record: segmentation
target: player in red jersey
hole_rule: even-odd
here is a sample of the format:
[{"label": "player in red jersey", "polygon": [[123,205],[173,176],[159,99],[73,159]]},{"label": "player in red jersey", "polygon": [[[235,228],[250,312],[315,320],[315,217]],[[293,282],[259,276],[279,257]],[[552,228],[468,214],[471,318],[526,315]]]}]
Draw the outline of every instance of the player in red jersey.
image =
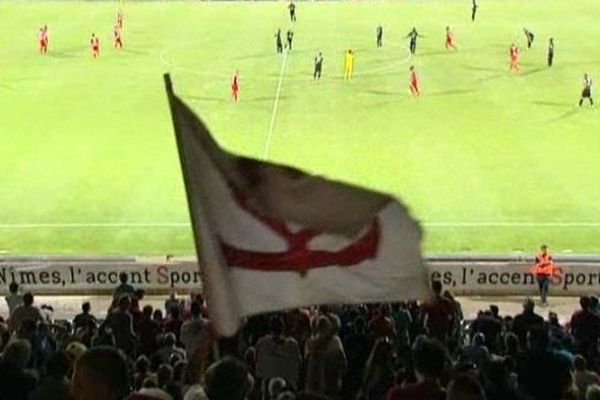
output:
[{"label": "player in red jersey", "polygon": [[419,85],[419,79],[415,68],[414,65],[411,65],[409,71],[410,69],[410,77],[409,88],[411,92],[412,95],[417,97],[420,96]]},{"label": "player in red jersey", "polygon": [[40,54],[44,54],[47,53],[48,47],[48,35],[47,26],[41,27],[38,35],[39,45],[39,50]]},{"label": "player in red jersey", "polygon": [[91,47],[92,55],[94,59],[98,57],[99,57],[100,48],[100,44],[99,39],[93,32],[91,38],[90,43]]},{"label": "player in red jersey", "polygon": [[446,39],[445,46],[448,51],[451,47],[452,48],[457,51],[457,47],[455,46],[454,39],[454,35],[449,26],[447,26],[446,29]]},{"label": "player in red jersey", "polygon": [[509,51],[510,55],[510,66],[509,70],[519,72],[520,70],[519,62],[520,54],[519,48],[513,43],[511,46]]},{"label": "player in red jersey", "polygon": [[121,31],[118,25],[115,25],[114,30],[113,36],[114,40],[114,46],[115,50],[117,48],[122,49],[123,46],[121,34]]},{"label": "player in red jersey", "polygon": [[240,86],[239,83],[239,72],[236,70],[233,75],[231,82],[231,86],[232,96],[234,100],[236,103],[238,102]]},{"label": "player in red jersey", "polygon": [[123,28],[123,13],[120,9],[117,14],[116,21],[117,19],[117,25],[121,31]]}]

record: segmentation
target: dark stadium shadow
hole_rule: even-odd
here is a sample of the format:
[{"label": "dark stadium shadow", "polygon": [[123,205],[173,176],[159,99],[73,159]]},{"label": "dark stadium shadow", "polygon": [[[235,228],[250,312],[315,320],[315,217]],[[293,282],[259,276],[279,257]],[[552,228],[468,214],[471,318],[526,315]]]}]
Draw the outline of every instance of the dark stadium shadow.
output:
[{"label": "dark stadium shadow", "polygon": [[426,95],[430,96],[444,96],[459,95],[471,93],[478,91],[474,89],[457,89],[456,90],[452,90],[437,92],[433,92]]},{"label": "dark stadium shadow", "polygon": [[570,110],[569,111],[562,114],[558,117],[557,116],[556,120],[563,120],[571,117],[577,113],[579,112],[579,108],[574,108]]}]

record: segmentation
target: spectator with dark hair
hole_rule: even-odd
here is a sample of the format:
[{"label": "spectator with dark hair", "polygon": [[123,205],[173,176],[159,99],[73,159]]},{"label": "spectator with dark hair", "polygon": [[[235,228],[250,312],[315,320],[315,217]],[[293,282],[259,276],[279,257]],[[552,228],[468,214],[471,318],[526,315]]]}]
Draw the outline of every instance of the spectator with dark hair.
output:
[{"label": "spectator with dark hair", "polygon": [[256,347],[256,376],[260,381],[263,393],[263,396],[267,392],[266,388],[269,380],[279,377],[295,388],[299,387],[302,364],[302,358],[299,346],[295,339],[284,336],[285,328],[283,320],[280,316],[272,316],[269,321],[270,334],[258,340]]},{"label": "spectator with dark hair", "polygon": [[339,395],[343,378],[347,368],[347,359],[340,339],[336,333],[336,329],[330,319],[324,316],[318,318],[316,330],[316,335],[307,341],[306,350],[306,360],[307,366],[305,388],[308,393],[325,395],[335,398]]},{"label": "spectator with dark hair", "polygon": [[136,345],[136,336],[133,327],[133,320],[129,312],[130,303],[130,299],[128,295],[122,294],[118,301],[118,308],[108,314],[101,328],[110,329],[110,330],[114,336],[116,347],[121,350],[126,354],[130,356],[134,353]]},{"label": "spectator with dark hair", "polygon": [[163,333],[173,333],[178,340],[181,333],[181,328],[183,321],[181,318],[181,312],[179,308],[175,308],[171,310],[170,314],[166,320],[163,325]]},{"label": "spectator with dark hair", "polygon": [[442,286],[441,282],[437,280],[433,280],[431,284],[434,295],[420,306],[420,315],[423,326],[427,335],[438,340],[443,344],[447,344],[448,338],[454,323],[455,313],[455,307],[453,302],[442,295]]},{"label": "spectator with dark hair", "polygon": [[161,363],[169,363],[170,359],[173,355],[177,355],[181,359],[185,359],[186,357],[185,351],[177,346],[177,341],[175,335],[172,333],[166,333],[162,339],[162,347],[153,355],[159,358]]},{"label": "spectator with dark hair", "polygon": [[29,400],[30,395],[34,389],[36,384],[36,378],[26,371],[32,355],[30,343],[26,340],[17,339],[13,341],[4,349],[0,363],[0,399],[5,400]]},{"label": "spectator with dark hair", "polygon": [[125,357],[117,350],[113,348],[104,346],[100,346],[87,350],[75,363],[70,392],[73,400],[122,400],[130,393],[130,386],[127,363]]},{"label": "spectator with dark hair", "polygon": [[170,294],[168,299],[166,300],[164,305],[166,314],[167,317],[172,316],[171,315],[175,309],[176,310],[180,311],[180,301],[177,297],[177,292],[173,289]]},{"label": "spectator with dark hair", "polygon": [[153,309],[151,305],[145,305],[142,310],[142,318],[138,323],[136,327],[136,332],[139,338],[140,349],[140,353],[150,356],[152,354],[158,349],[158,338],[162,330],[162,328],[157,320],[152,319]]},{"label": "spectator with dark hair", "polygon": [[5,298],[9,311],[9,319],[11,318],[14,311],[17,307],[23,304],[23,297],[18,293],[19,289],[19,285],[14,281],[9,284],[9,294]]},{"label": "spectator with dark hair", "polygon": [[69,381],[67,376],[71,369],[71,362],[68,356],[63,352],[58,352],[50,359],[47,365],[47,372],[46,376],[32,394],[30,400],[69,400]]},{"label": "spectator with dark hair", "polygon": [[137,359],[135,363],[135,371],[133,377],[133,385],[135,390],[139,390],[142,386],[143,382],[148,378],[156,379],[155,375],[150,373],[149,369],[150,367],[150,361],[146,355],[140,355]]},{"label": "spectator with dark hair", "polygon": [[394,321],[396,333],[395,345],[399,356],[406,354],[410,349],[411,338],[410,333],[411,326],[413,322],[407,304],[403,302],[399,303],[394,303],[392,306],[392,312],[391,316],[393,321]]},{"label": "spectator with dark hair", "polygon": [[583,400],[585,399],[585,395],[589,386],[599,383],[599,378],[598,374],[592,371],[588,370],[586,359],[582,355],[577,355],[574,360],[574,368],[575,366],[574,378],[575,384],[579,392],[579,398]]},{"label": "spectator with dark hair", "polygon": [[476,367],[481,368],[485,367],[485,366],[490,359],[490,354],[488,349],[485,344],[486,342],[484,334],[479,332],[474,335],[471,344],[463,347],[462,352],[469,361],[473,363]]},{"label": "spectator with dark hair", "polygon": [[21,324],[22,324],[26,321],[36,323],[44,320],[40,311],[37,307],[33,305],[34,301],[34,295],[30,292],[28,292],[23,295],[23,304],[15,308],[11,317],[10,322],[10,326],[12,330],[17,330]]},{"label": "spectator with dark hair", "polygon": [[389,391],[385,400],[440,400],[444,398],[445,393],[441,383],[441,380],[448,364],[448,356],[444,347],[436,340],[421,336],[416,339],[412,351],[412,355],[414,367],[414,371],[417,379],[417,383],[411,383],[400,386],[396,386]]},{"label": "spectator with dark hair", "polygon": [[368,324],[368,331],[371,338],[374,342],[380,338],[388,337],[390,339],[394,339],[396,335],[395,325],[393,321],[390,316],[390,306],[387,304],[383,304],[375,310],[371,319]]},{"label": "spectator with dark hair", "polygon": [[516,334],[519,339],[521,347],[525,348],[527,341],[527,333],[534,327],[538,327],[543,325],[544,321],[542,317],[534,312],[534,303],[531,299],[527,298],[523,305],[523,312],[515,317],[512,326],[512,331]]},{"label": "spectator with dark hair", "polygon": [[473,374],[465,373],[461,373],[451,379],[448,385],[448,388],[446,396],[446,400],[486,400],[486,398],[482,385]]},{"label": "spectator with dark hair", "polygon": [[378,400],[383,398],[394,382],[394,373],[395,355],[393,347],[389,338],[384,337],[377,340],[369,357],[366,363],[363,376],[362,397],[365,400]]},{"label": "spectator with dark hair", "polygon": [[575,339],[575,346],[576,352],[584,356],[594,368],[597,364],[598,352],[598,341],[600,334],[600,316],[591,310],[591,299],[587,296],[582,296],[579,301],[581,308],[572,315],[570,323],[571,332]]},{"label": "spectator with dark hair", "polygon": [[247,366],[237,359],[230,356],[226,356],[212,365],[206,372],[206,387],[205,391],[209,400],[245,400],[248,393],[252,390],[253,382],[251,375],[248,372]]},{"label": "spectator with dark hair", "polygon": [[585,394],[585,400],[600,400],[600,387],[598,384],[594,384],[589,386]]},{"label": "spectator with dark hair", "polygon": [[90,325],[90,322],[97,323],[97,320],[95,316],[91,314],[91,304],[88,302],[84,302],[81,307],[82,312],[76,316],[73,320],[73,325],[75,330],[87,327]]},{"label": "spectator with dark hair", "polygon": [[365,330],[366,323],[364,318],[360,314],[354,318],[350,328],[350,331],[343,340],[343,348],[345,349],[347,357],[347,373],[344,382],[344,393],[349,397],[352,393],[356,393],[360,387],[365,366],[370,353],[370,345]]},{"label": "spectator with dark hair", "polygon": [[503,323],[498,317],[494,316],[491,310],[479,313],[476,319],[471,323],[470,330],[472,339],[477,332],[483,334],[485,341],[485,345],[490,353],[498,353],[498,341],[503,329]]},{"label": "spectator with dark hair", "polygon": [[195,356],[205,358],[210,350],[211,338],[210,326],[208,321],[201,316],[202,310],[201,304],[197,301],[192,301],[190,308],[190,319],[184,322],[181,326],[180,342],[184,346],[188,360],[191,359]]},{"label": "spectator with dark hair", "polygon": [[527,352],[524,359],[520,363],[518,367],[519,387],[525,394],[531,397],[535,400],[561,400],[563,395],[573,386],[573,378],[571,372],[571,360],[564,355],[549,349],[549,334],[547,328],[542,325],[533,325],[529,331],[527,339]]},{"label": "spectator with dark hair", "polygon": [[122,272],[118,274],[120,283],[115,289],[113,293],[113,300],[118,301],[122,295],[126,295],[130,297],[134,295],[135,291],[134,287],[128,283],[129,277],[126,272]]}]

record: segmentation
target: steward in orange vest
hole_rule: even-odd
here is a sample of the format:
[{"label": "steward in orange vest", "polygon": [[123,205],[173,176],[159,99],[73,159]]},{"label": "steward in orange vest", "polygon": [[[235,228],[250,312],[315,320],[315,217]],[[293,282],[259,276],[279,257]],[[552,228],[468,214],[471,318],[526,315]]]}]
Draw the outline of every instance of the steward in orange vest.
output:
[{"label": "steward in orange vest", "polygon": [[535,276],[538,284],[539,292],[543,305],[548,303],[546,301],[550,283],[550,279],[554,274],[554,265],[552,257],[548,251],[548,247],[545,245],[540,246],[540,253],[535,257],[536,264],[532,267],[531,271]]}]

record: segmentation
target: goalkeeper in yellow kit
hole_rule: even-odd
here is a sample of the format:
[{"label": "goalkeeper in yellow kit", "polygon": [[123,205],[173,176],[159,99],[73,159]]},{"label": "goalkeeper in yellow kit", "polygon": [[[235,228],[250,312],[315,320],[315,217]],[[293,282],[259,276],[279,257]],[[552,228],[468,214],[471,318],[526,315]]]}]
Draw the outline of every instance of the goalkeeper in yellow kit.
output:
[{"label": "goalkeeper in yellow kit", "polygon": [[348,80],[351,79],[353,73],[355,56],[352,50],[350,49],[345,53],[344,70],[344,79]]}]

